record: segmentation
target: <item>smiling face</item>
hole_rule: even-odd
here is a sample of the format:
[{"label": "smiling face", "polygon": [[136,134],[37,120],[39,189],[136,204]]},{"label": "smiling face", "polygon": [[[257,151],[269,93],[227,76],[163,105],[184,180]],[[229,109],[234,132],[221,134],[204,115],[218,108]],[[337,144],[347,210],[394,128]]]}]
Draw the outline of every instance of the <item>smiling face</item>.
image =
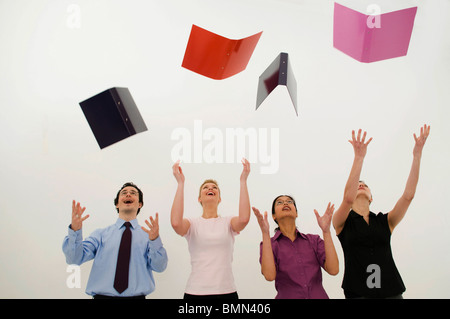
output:
[{"label": "smiling face", "polygon": [[289,196],[281,195],[276,198],[273,203],[272,208],[272,216],[274,220],[277,224],[281,219],[288,218],[294,219],[298,216],[295,202],[293,198]]},{"label": "smiling face", "polygon": [[119,213],[124,213],[128,214],[131,213],[136,212],[136,216],[139,212],[141,207],[143,206],[142,195],[136,187],[132,186],[124,186],[119,192],[115,200],[115,204],[116,208]]},{"label": "smiling face", "polygon": [[203,207],[203,203],[214,203],[219,204],[221,200],[220,195],[220,190],[216,181],[212,180],[206,180],[201,186],[200,188],[198,200]]}]

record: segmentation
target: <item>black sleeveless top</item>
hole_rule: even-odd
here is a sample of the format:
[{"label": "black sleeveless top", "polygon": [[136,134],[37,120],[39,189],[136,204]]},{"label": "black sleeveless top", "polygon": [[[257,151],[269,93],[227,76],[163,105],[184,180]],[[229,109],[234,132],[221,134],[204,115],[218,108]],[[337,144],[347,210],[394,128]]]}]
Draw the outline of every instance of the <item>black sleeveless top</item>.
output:
[{"label": "black sleeveless top", "polygon": [[342,246],[345,260],[345,268],[342,286],[346,297],[355,297],[382,298],[394,296],[405,292],[405,286],[394,262],[392,254],[390,242],[391,234],[387,218],[388,214],[379,213],[376,215],[370,211],[369,218],[369,223],[368,225],[362,216],[351,210],[346,220],[344,227],[338,236]]}]

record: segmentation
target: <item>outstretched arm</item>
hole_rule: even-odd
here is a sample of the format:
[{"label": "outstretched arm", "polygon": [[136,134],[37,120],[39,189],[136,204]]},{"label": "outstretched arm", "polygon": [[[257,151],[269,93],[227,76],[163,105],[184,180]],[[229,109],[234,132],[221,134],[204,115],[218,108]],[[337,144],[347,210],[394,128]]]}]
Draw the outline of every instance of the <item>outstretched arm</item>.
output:
[{"label": "outstretched arm", "polygon": [[240,186],[239,209],[239,215],[232,218],[231,223],[232,228],[235,232],[239,232],[243,230],[249,222],[251,209],[250,206],[250,202],[247,185],[247,179],[249,175],[250,171],[250,164],[248,160],[244,158],[242,161],[243,166],[243,170],[240,177]]},{"label": "outstretched arm", "polygon": [[364,159],[367,152],[367,145],[371,142],[372,138],[371,138],[365,143],[366,133],[365,131],[361,139],[361,134],[362,130],[359,129],[357,137],[355,135],[355,131],[352,131],[352,140],[349,140],[353,147],[354,151],[354,159],[351,170],[350,174],[345,187],[343,200],[340,206],[335,213],[333,219],[333,225],[336,231],[337,236],[343,228],[353,203],[356,197],[357,192]]},{"label": "outstretched arm", "polygon": [[171,211],[171,224],[176,233],[180,235],[180,236],[184,236],[188,231],[190,226],[190,222],[186,219],[183,218],[184,210],[184,184],[185,178],[181,168],[179,165],[179,160],[173,166],[173,174],[178,184]]},{"label": "outstretched arm", "polygon": [[420,135],[421,136],[417,137],[414,132],[415,145],[413,151],[413,160],[409,176],[406,185],[404,192],[401,197],[397,202],[393,210],[388,213],[388,222],[391,232],[391,234],[394,229],[400,222],[403,218],[407,210],[415,195],[416,189],[418,183],[420,167],[422,152],[424,146],[427,138],[430,132],[430,126],[424,125],[420,131]]},{"label": "outstretched arm", "polygon": [[154,219],[151,215],[149,219],[144,221],[149,228],[141,227],[143,231],[147,233],[149,237],[149,242],[148,247],[149,251],[147,259],[149,265],[154,271],[161,272],[165,270],[167,266],[168,260],[167,253],[164,247],[163,247],[161,239],[159,235],[159,216],[157,212]]},{"label": "outstretched arm", "polygon": [[314,210],[317,220],[319,226],[323,232],[323,236],[325,251],[325,259],[324,268],[326,272],[333,276],[338,274],[339,270],[339,263],[337,255],[332,239],[331,235],[330,228],[332,217],[334,210],[334,206],[329,203],[325,212],[323,216],[320,216],[316,209]]},{"label": "outstretched arm", "polygon": [[80,265],[85,262],[94,258],[99,244],[101,240],[98,232],[96,231],[84,241],[82,237],[82,223],[90,216],[88,215],[82,216],[86,208],[81,206],[80,203],[73,200],[72,203],[72,215],[71,224],[68,231],[68,235],[64,239],[62,248],[65,255],[67,264],[75,264]]},{"label": "outstretched arm", "polygon": [[261,271],[263,275],[267,281],[271,281],[275,280],[276,276],[276,268],[271,242],[269,226],[268,220],[267,211],[265,212],[263,217],[259,210],[254,207],[252,208],[260,226],[262,233],[262,238],[261,265]]}]

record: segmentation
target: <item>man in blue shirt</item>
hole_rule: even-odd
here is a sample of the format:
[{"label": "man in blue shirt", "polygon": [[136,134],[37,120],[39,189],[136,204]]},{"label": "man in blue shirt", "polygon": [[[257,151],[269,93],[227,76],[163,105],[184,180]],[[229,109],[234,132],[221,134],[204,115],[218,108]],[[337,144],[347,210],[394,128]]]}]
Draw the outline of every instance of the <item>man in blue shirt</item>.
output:
[{"label": "man in blue shirt", "polygon": [[[65,238],[62,247],[68,264],[80,265],[85,262],[94,259],[86,289],[86,293],[96,298],[114,297],[143,298],[155,290],[155,283],[152,271],[161,272],[166,269],[168,259],[159,234],[158,213],[145,222],[149,228],[140,227],[136,218],[143,204],[143,193],[134,183],[125,183],[119,191],[114,201],[119,217],[115,224],[102,229],[97,229],[87,238],[83,241],[82,232],[82,224],[90,215],[82,216],[86,208],[73,201],[72,206],[72,222],[68,230],[68,234]],[[128,222],[132,225],[128,226],[131,231],[131,249],[129,263],[128,286],[124,291],[120,292],[114,288],[114,283],[119,252],[122,236],[126,227],[124,222]]]}]

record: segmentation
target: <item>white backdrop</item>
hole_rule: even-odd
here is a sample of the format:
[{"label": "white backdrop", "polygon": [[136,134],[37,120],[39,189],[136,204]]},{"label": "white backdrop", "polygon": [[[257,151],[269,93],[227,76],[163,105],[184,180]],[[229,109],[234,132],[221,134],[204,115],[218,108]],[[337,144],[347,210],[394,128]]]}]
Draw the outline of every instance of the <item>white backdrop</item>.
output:
[{"label": "white backdrop", "polygon": [[[392,247],[395,260],[407,288],[404,298],[449,298],[449,225],[448,192],[450,144],[449,112],[450,56],[450,0],[395,1],[338,1],[364,12],[369,4],[377,3],[384,12],[419,5],[407,56],[368,64],[361,63],[332,48],[333,0],[197,0],[193,1],[53,0],[1,0],[0,5],[0,103],[1,155],[0,213],[2,218],[0,256],[0,298],[89,298],[84,292],[92,262],[81,265],[81,288],[69,288],[65,283],[69,275],[61,247],[70,219],[72,198],[81,201],[91,216],[83,226],[85,237],[95,229],[113,224],[117,217],[113,203],[114,196],[123,183],[133,181],[144,191],[144,206],[139,216],[140,223],[156,211],[160,213],[161,237],[169,257],[167,271],[156,275],[156,290],[148,298],[181,298],[191,268],[186,242],[171,229],[169,216],[176,185],[171,170],[171,152],[177,141],[170,139],[175,130],[185,128],[193,134],[195,120],[201,121],[203,129],[214,128],[224,133],[227,128],[279,129],[278,152],[278,170],[272,174],[260,174],[261,162],[252,163],[248,184],[252,206],[268,211],[275,195],[287,193],[295,197],[299,207],[298,227],[305,233],[321,233],[312,210],[324,211],[328,202],[340,203],[353,158],[353,150],[348,141],[352,129],[364,128],[372,138],[362,173],[374,196],[372,211],[388,212],[403,192],[412,159],[413,135],[425,122],[433,127],[423,154],[420,180],[415,198],[405,218],[392,235]],[[237,39],[264,31],[245,71],[225,80],[212,80],[180,67],[192,24],[229,38]],[[114,86],[128,87],[149,129],[102,150],[98,146],[78,103],[85,99]],[[239,177],[243,165],[237,160],[233,163],[181,163],[186,176],[185,216],[200,216],[201,208],[197,201],[198,187],[205,178],[217,178],[223,198],[219,208],[221,215],[237,214]],[[274,283],[266,282],[260,273],[259,256],[260,230],[253,215],[249,225],[235,240],[234,273],[240,298],[274,298]],[[288,52],[298,86],[299,117],[296,116],[286,88],[279,86],[255,112],[258,77],[280,52]],[[337,236],[333,237],[340,261],[340,273],[333,278],[324,273],[324,286],[331,298],[342,298],[343,254]]]}]

